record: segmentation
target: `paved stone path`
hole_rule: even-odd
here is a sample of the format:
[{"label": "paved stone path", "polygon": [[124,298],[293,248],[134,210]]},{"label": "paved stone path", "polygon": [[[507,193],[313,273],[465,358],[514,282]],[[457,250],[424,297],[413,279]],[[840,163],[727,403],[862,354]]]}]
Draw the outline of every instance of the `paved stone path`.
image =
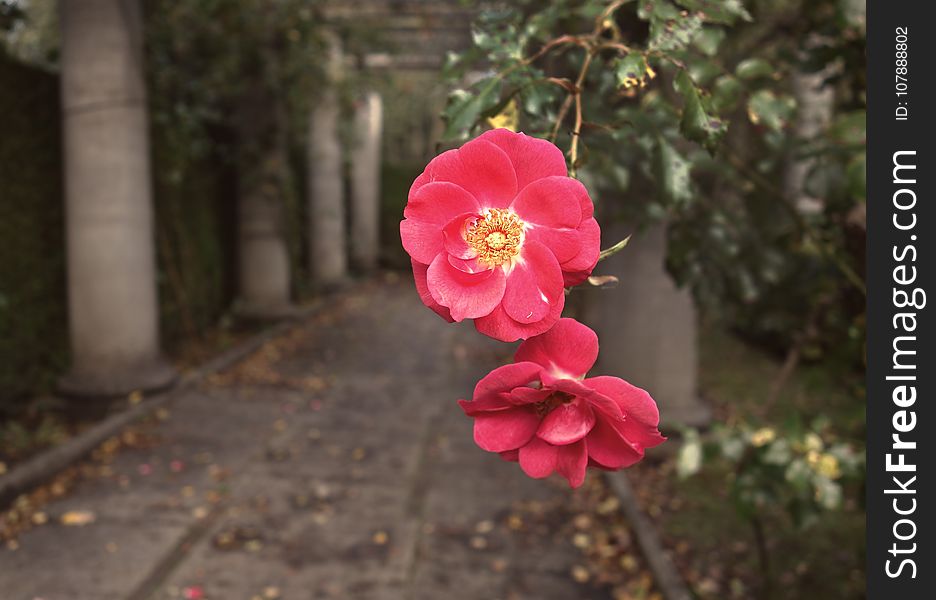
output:
[{"label": "paved stone path", "polygon": [[[530,481],[516,467],[473,446],[470,423],[454,402],[469,395],[477,378],[507,359],[513,348],[476,335],[470,325],[448,326],[420,304],[409,279],[362,286],[335,298],[326,309],[238,366],[175,398],[162,420],[144,428],[156,443],[118,452],[102,477],[85,481],[64,498],[43,508],[50,521],[21,535],[17,550],[0,549],[0,600],[246,599],[558,600],[607,598],[604,591],[574,581],[570,573],[581,558],[564,528],[571,516],[564,508],[572,494],[557,481]],[[81,527],[61,524],[69,516],[95,520]]]}]

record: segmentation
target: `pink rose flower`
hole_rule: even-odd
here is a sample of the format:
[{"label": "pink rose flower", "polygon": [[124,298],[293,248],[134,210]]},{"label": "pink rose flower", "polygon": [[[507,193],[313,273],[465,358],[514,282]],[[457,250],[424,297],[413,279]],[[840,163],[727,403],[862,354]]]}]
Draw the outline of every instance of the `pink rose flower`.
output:
[{"label": "pink rose flower", "polygon": [[658,431],[659,415],[656,404],[647,392],[616,377],[603,376],[584,378],[598,356],[598,339],[594,331],[573,319],[562,318],[547,332],[523,342],[516,351],[514,363],[497,368],[478,382],[471,401],[458,401],[467,416],[474,417],[474,440],[484,450],[499,453],[505,460],[518,461],[524,473],[534,478],[544,478],[556,471],[566,479],[573,488],[583,484],[587,465],[611,471],[630,466],[643,459],[645,449],[656,446],[666,440]]},{"label": "pink rose flower", "polygon": [[523,339],[545,332],[559,319],[564,303],[564,287],[584,282],[595,266],[600,250],[600,232],[588,193],[582,184],[568,176],[563,153],[550,142],[502,129],[487,132],[458,149],[447,151],[434,158],[412,185],[400,227],[402,243],[411,258],[417,290],[424,304],[449,321],[475,320],[477,331],[505,342]]}]

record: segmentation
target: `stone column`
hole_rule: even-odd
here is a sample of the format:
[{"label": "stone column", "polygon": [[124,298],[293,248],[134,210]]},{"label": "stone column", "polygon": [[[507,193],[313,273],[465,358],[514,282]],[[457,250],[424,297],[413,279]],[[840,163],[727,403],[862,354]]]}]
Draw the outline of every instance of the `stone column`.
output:
[{"label": "stone column", "polygon": [[[794,137],[801,142],[807,142],[822,134],[828,127],[833,117],[834,101],[834,88],[832,84],[826,85],[825,81],[833,76],[836,68],[834,64],[814,73],[795,71],[790,76],[791,87],[797,102],[797,112],[792,127]],[[785,194],[799,211],[805,214],[819,214],[824,208],[824,201],[809,192],[806,187],[810,174],[818,164],[816,159],[791,156],[787,162],[783,185]]]},{"label": "stone column", "polygon": [[141,37],[142,21],[139,2],[130,0],[64,0],[59,4],[62,41],[61,88],[64,139],[68,291],[72,370],[59,382],[64,393],[88,396],[118,396],[137,390],[152,390],[170,385],[176,372],[163,360],[160,351],[146,96],[143,74]]},{"label": "stone column", "polygon": [[[663,424],[671,426],[677,424],[699,427],[708,424],[711,418],[710,408],[700,401],[697,388],[698,353],[696,311],[689,291],[678,289],[664,268],[666,249],[665,226],[657,225],[642,233],[635,234],[626,248],[601,264],[596,273],[617,275],[621,283],[617,288],[588,291],[585,309],[585,322],[594,326],[599,336],[601,348],[596,372],[618,376],[650,392],[659,405]],[[604,247],[625,237],[630,232],[619,224],[607,221],[603,231]]]},{"label": "stone column", "polygon": [[354,138],[355,146],[352,153],[350,165],[351,208],[350,245],[352,264],[363,273],[377,269],[379,254],[379,233],[381,198],[381,162],[382,120],[383,116],[381,96],[375,92],[369,92],[355,105],[354,124]]},{"label": "stone column", "polygon": [[272,319],[292,316],[297,312],[291,301],[291,283],[290,260],[285,237],[282,190],[278,180],[279,171],[285,167],[283,159],[274,152],[262,159],[253,173],[249,173],[239,183],[238,227],[239,259],[239,293],[237,313],[247,318]]},{"label": "stone column", "polygon": [[332,37],[327,68],[327,79],[320,88],[320,94],[310,113],[308,137],[308,163],[309,263],[313,283],[324,288],[338,285],[346,280],[348,263],[347,255],[342,145],[340,141],[338,127],[341,116],[341,107],[335,86],[339,83],[343,63],[341,50],[337,37]]},{"label": "stone column", "polygon": [[269,319],[288,317],[296,314],[296,308],[291,302],[291,266],[285,226],[285,196],[287,184],[288,156],[286,135],[287,119],[281,96],[264,85],[259,84],[252,87],[241,100],[238,121],[239,125],[238,228],[239,295],[237,303],[237,314],[248,318]]}]

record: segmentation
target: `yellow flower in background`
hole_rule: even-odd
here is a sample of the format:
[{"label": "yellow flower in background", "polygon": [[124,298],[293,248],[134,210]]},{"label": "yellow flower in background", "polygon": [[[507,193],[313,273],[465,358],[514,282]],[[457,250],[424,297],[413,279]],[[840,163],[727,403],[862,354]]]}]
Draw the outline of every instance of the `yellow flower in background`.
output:
[{"label": "yellow flower in background", "polygon": [[503,128],[517,133],[519,127],[519,109],[515,99],[511,99],[500,113],[487,119],[488,124],[494,129]]},{"label": "yellow flower in background", "polygon": [[805,437],[804,442],[806,450],[813,450],[817,451],[822,449],[824,445],[820,436],[814,433],[810,432]]},{"label": "yellow flower in background", "polygon": [[751,436],[750,441],[756,447],[761,447],[773,441],[776,437],[776,433],[772,428],[764,427],[754,432]]},{"label": "yellow flower in background", "polygon": [[809,465],[814,469],[816,468],[822,455],[816,450],[809,450],[807,453],[806,458]]},{"label": "yellow flower in background", "polygon": [[819,458],[815,468],[818,473],[832,479],[836,479],[841,476],[841,471],[838,459],[834,456],[830,454],[822,454]]}]

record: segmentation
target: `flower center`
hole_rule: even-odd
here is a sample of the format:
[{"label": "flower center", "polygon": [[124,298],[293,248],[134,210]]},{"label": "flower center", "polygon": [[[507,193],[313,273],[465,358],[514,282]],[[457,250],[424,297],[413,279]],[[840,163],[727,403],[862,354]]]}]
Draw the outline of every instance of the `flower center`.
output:
[{"label": "flower center", "polygon": [[513,213],[504,209],[489,209],[483,216],[478,219],[466,229],[466,242],[477,251],[479,261],[491,267],[496,267],[508,261],[518,254],[522,243],[524,223]]},{"label": "flower center", "polygon": [[563,404],[571,402],[575,399],[575,396],[561,391],[556,391],[542,401],[535,404],[536,413],[541,417],[543,417],[557,407]]}]

